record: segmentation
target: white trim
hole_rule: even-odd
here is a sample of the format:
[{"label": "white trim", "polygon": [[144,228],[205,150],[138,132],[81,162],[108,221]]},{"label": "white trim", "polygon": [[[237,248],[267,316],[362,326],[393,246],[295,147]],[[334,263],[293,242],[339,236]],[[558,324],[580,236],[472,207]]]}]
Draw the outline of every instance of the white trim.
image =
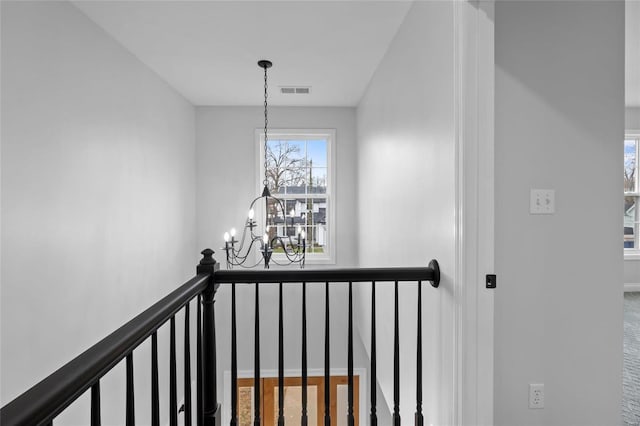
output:
[{"label": "white trim", "polygon": [[494,174],[493,167],[494,157],[493,142],[494,120],[494,26],[493,22],[494,2],[490,1],[456,1],[454,6],[455,64],[456,188],[456,260],[454,275],[455,324],[454,337],[454,410],[452,423],[456,425],[493,425],[493,330],[494,290],[485,289],[484,275],[494,272]]},{"label": "white trim", "polygon": [[640,283],[625,283],[624,286],[624,292],[640,292]]},{"label": "white trim", "polygon": [[[367,376],[365,368],[353,368],[354,376],[359,376],[359,417],[361,426],[368,425],[367,404]],[[230,370],[225,370],[223,374],[224,388],[223,392],[222,417],[222,424],[227,426],[230,422],[231,416],[230,410],[231,402],[230,389],[231,391],[231,374]],[[278,370],[260,370],[260,378],[274,378],[278,377]],[[330,376],[347,376],[348,373],[346,368],[330,368]],[[284,377],[300,377],[301,373],[300,369],[284,369]],[[254,370],[238,370],[238,378],[250,378],[254,377]],[[308,369],[308,376],[324,376],[324,369],[315,368],[313,369]]]},{"label": "white trim", "polygon": [[[336,231],[337,226],[336,219],[336,214],[337,206],[335,205],[336,195],[336,166],[337,168],[336,156],[337,148],[336,129],[291,129],[278,128],[278,129],[268,129],[268,137],[276,139],[291,139],[315,137],[326,137],[328,141],[327,166],[327,194],[313,194],[308,196],[308,198],[326,198],[329,206],[328,216],[329,220],[329,235],[328,254],[324,254],[308,253],[305,260],[305,264],[326,264],[331,265],[336,263],[337,256]],[[257,170],[262,172],[264,164],[264,151],[262,147],[264,139],[264,129],[255,129],[255,143],[257,144],[256,157]],[[262,193],[263,187],[263,178],[256,177],[256,194]],[[281,256],[284,260],[284,255],[280,255],[274,252],[273,256],[276,260]]]},{"label": "white trim", "polygon": [[624,260],[627,261],[636,261],[640,260],[640,250],[630,249],[625,249],[624,256]]}]

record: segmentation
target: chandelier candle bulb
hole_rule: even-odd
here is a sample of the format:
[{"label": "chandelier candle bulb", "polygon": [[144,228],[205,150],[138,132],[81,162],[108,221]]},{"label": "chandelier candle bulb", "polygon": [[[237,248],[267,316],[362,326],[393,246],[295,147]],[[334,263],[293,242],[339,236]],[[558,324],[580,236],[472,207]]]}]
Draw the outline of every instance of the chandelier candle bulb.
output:
[{"label": "chandelier candle bulb", "polygon": [[229,241],[230,237],[230,236],[229,232],[225,232],[223,237],[226,244]]},{"label": "chandelier candle bulb", "polygon": [[231,228],[230,233],[231,238],[234,238],[236,234],[236,230],[235,228]]},{"label": "chandelier candle bulb", "polygon": [[255,212],[254,214],[254,209],[250,209],[248,213],[248,218],[249,220],[253,220],[254,216]]}]

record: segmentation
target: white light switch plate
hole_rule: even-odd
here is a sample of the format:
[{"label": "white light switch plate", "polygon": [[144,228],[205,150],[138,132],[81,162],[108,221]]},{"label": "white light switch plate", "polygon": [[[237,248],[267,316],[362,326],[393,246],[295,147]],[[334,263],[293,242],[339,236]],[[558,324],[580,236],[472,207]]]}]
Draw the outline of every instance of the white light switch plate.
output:
[{"label": "white light switch plate", "polygon": [[530,196],[530,214],[555,214],[555,190],[551,189],[531,189]]}]

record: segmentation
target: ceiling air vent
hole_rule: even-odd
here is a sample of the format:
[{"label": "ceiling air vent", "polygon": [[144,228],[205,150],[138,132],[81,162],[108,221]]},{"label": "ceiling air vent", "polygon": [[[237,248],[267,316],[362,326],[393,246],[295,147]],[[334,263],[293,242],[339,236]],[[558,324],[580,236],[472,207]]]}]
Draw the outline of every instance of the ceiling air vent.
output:
[{"label": "ceiling air vent", "polygon": [[283,94],[303,94],[307,95],[310,94],[311,89],[312,88],[307,86],[305,87],[283,86],[280,86],[280,92]]}]

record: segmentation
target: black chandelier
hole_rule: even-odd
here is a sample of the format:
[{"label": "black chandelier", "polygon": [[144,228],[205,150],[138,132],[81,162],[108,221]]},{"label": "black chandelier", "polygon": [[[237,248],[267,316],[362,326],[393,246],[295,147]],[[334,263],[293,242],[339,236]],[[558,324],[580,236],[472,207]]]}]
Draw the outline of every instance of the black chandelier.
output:
[{"label": "black chandelier", "polygon": [[[267,60],[261,60],[257,63],[264,71],[264,177],[262,194],[251,202],[245,224],[240,239],[236,241],[236,231],[233,227],[229,232],[225,232],[224,236],[227,268],[230,269],[236,266],[251,268],[263,263],[265,268],[269,268],[271,262],[280,265],[299,264],[302,269],[305,265],[306,235],[301,226],[295,228],[294,221],[294,211],[288,217],[283,200],[273,196],[268,186],[268,96],[267,69],[272,66],[272,62]],[[260,201],[264,201],[264,221],[261,228],[255,219],[256,211]],[[278,253],[284,255],[272,258],[273,253]],[[254,254],[257,249],[261,254],[261,258]]]}]

